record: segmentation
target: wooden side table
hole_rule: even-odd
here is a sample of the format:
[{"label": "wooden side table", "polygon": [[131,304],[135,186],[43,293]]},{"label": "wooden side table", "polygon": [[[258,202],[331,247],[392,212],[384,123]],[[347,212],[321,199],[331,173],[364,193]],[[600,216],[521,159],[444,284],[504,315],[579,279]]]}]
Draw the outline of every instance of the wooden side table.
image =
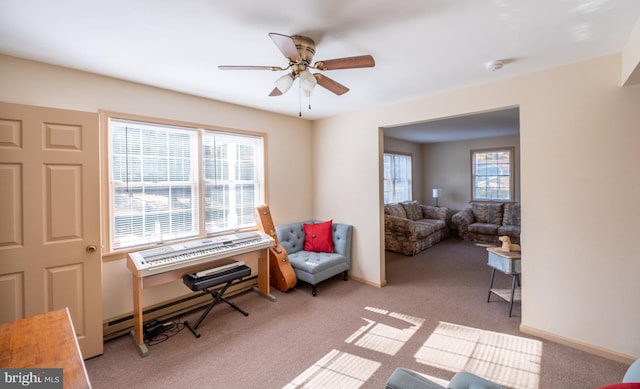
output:
[{"label": "wooden side table", "polygon": [[[520,277],[521,271],[521,252],[508,252],[502,251],[495,247],[487,248],[488,254],[488,264],[492,269],[491,277],[488,294],[487,302],[489,303],[492,293],[509,303],[509,317],[512,317],[513,301],[521,301]],[[511,289],[499,289],[493,288],[494,279],[496,270],[499,270],[505,274],[512,276],[512,282]],[[517,283],[518,288],[515,287]]]}]

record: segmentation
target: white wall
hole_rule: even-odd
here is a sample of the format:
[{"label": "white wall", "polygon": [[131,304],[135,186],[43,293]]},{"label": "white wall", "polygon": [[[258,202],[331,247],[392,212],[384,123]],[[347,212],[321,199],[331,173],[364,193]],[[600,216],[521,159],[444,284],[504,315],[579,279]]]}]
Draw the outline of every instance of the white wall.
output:
[{"label": "white wall", "polygon": [[327,157],[314,156],[316,194],[314,213],[351,221],[355,226],[358,237],[358,260],[354,274],[374,282],[384,283],[382,239],[381,207],[380,128],[394,125],[516,106],[520,107],[520,141],[523,265],[522,329],[606,352],[621,358],[640,357],[640,289],[638,281],[640,261],[632,245],[640,231],[640,174],[636,167],[640,165],[640,86],[620,87],[621,55],[613,55],[587,62],[405,102],[314,122],[314,150]]}]

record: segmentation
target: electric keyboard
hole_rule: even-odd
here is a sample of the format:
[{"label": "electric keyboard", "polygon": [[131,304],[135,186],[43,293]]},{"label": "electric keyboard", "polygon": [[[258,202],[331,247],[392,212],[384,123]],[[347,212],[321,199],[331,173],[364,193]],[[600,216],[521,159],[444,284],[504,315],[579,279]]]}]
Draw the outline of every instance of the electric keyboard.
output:
[{"label": "electric keyboard", "polygon": [[181,243],[129,253],[128,258],[128,267],[139,277],[143,277],[166,272],[221,259],[273,246],[276,242],[269,235],[258,231],[253,231],[229,235],[219,236]]},{"label": "electric keyboard", "polygon": [[243,263],[239,263],[239,265],[205,276],[197,278],[194,278],[187,274],[188,275],[183,276],[183,283],[193,291],[199,291],[207,288],[225,283],[251,275],[251,269]]},{"label": "electric keyboard", "polygon": [[244,261],[238,261],[231,259],[223,263],[219,263],[222,261],[215,261],[215,267],[201,271],[185,274],[189,277],[196,279],[206,277],[235,268],[246,264]]}]

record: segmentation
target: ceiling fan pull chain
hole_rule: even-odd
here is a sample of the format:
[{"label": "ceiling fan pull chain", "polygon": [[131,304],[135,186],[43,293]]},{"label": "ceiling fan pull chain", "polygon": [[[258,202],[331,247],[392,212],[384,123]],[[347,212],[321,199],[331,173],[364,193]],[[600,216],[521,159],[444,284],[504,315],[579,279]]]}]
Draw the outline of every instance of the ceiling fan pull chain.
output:
[{"label": "ceiling fan pull chain", "polygon": [[301,103],[302,91],[301,84],[302,83],[298,82],[299,86],[299,117],[302,117],[301,108]]}]

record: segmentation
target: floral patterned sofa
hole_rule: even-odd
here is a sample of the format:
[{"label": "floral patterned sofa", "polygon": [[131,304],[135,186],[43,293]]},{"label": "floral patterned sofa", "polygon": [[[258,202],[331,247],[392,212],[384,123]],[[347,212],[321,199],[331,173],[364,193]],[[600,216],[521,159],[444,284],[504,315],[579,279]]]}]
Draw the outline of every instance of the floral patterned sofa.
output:
[{"label": "floral patterned sofa", "polygon": [[521,224],[520,203],[471,203],[471,207],[458,212],[452,216],[452,222],[456,225],[459,237],[465,240],[482,243],[500,245],[499,236],[506,235],[510,237],[512,243],[520,243]]},{"label": "floral patterned sofa", "polygon": [[448,208],[423,205],[415,201],[409,201],[407,202],[384,204],[385,232],[385,250],[396,252],[406,255],[414,255],[434,245],[449,236],[449,229],[447,223],[447,216]]}]

